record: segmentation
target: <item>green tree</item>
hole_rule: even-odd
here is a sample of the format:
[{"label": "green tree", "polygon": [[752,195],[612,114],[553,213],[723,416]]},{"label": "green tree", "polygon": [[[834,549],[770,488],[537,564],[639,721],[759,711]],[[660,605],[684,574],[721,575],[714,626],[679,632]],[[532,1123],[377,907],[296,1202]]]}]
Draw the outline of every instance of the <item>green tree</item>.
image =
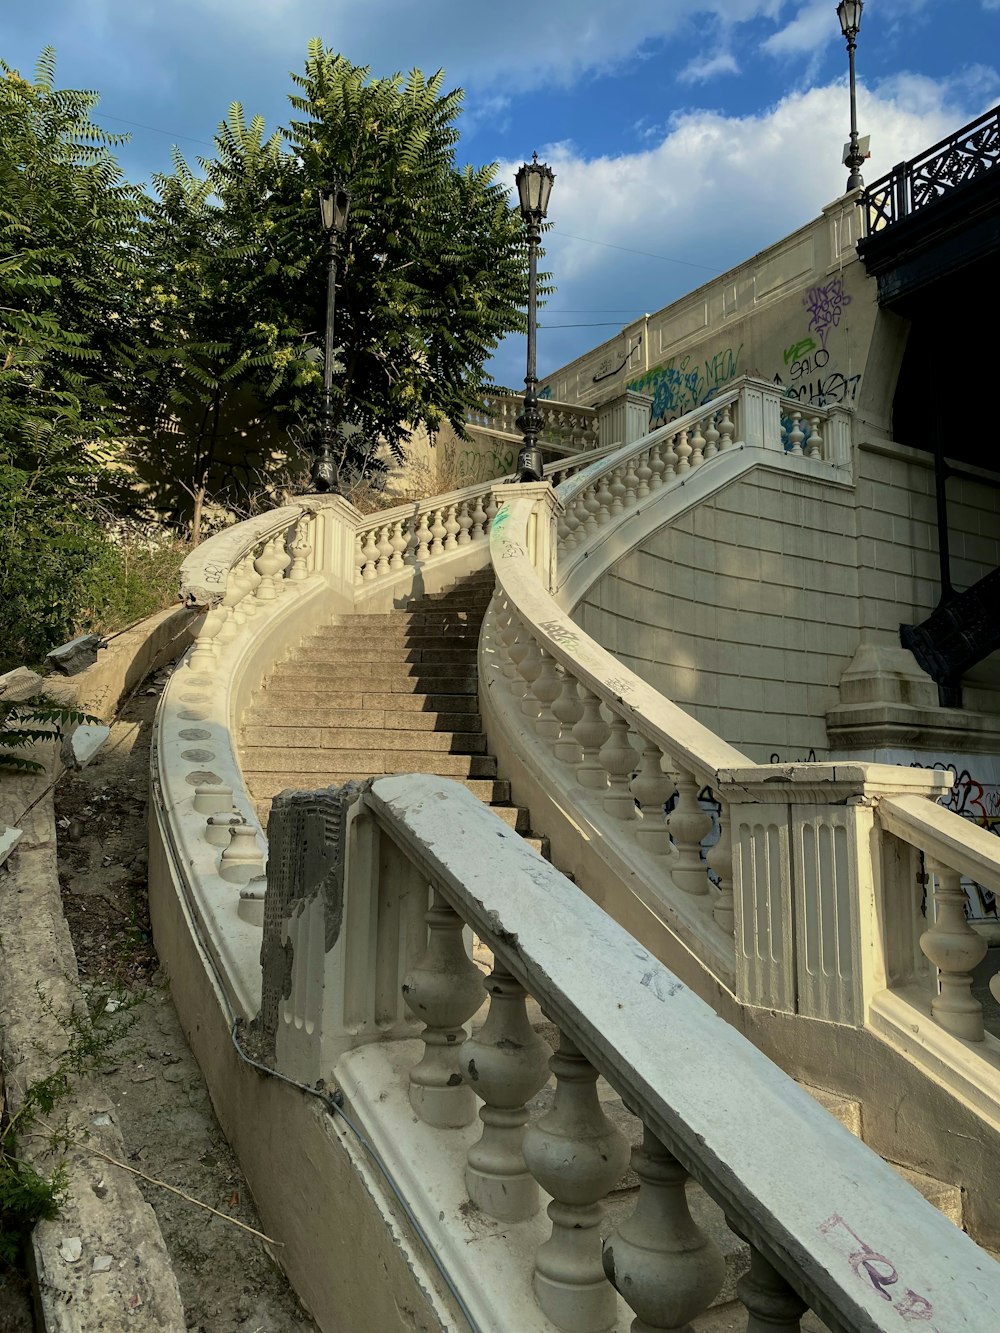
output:
[{"label": "green tree", "polygon": [[199,541],[203,506],[222,461],[246,451],[248,435],[265,434],[278,406],[290,408],[319,375],[297,317],[296,293],[302,277],[284,255],[275,219],[276,201],[291,163],[278,132],[265,140],[262,117],[246,122],[240,105],[235,103],[215,134],[216,156],[198,159],[203,174],[197,175],[175,149],[173,173],[154,176],[155,199],[149,203],[145,272],[141,284],[148,317],[145,373],[138,381],[134,409],[151,430],[145,448],[169,487],[186,491],[192,505],[191,540]]},{"label": "green tree", "polygon": [[343,368],[334,383],[336,417],[361,427],[361,440],[384,439],[399,457],[411,428],[422,424],[432,430],[447,420],[462,434],[467,407],[476,405],[492,384],[485,365],[505,332],[523,329],[527,292],[527,256],[522,224],[505,188],[496,181],[496,164],[476,168],[455,163],[462,90],[443,93],[444,73],[380,79],[314,40],[310,44],[304,74],[292,77],[299,92],[289,99],[299,116],[285,132],[294,154],[293,168],[284,178],[279,222],[286,253],[300,256],[303,310],[313,312],[316,341],[321,344],[326,275],[326,249],[318,230],[317,191],[336,177],[351,191],[352,203],[339,261],[336,332]]},{"label": "green tree", "polygon": [[54,54],[48,49],[40,56],[33,83],[0,61],[0,608],[1,658],[7,662],[35,659],[74,629],[74,618],[87,599],[87,579],[106,546],[95,512],[101,491],[111,495],[120,472],[120,420],[116,411],[122,385],[131,373],[137,245],[140,229],[141,193],[124,182],[111,149],[119,142],[93,124],[90,114],[97,100],[95,93],[54,89]]}]

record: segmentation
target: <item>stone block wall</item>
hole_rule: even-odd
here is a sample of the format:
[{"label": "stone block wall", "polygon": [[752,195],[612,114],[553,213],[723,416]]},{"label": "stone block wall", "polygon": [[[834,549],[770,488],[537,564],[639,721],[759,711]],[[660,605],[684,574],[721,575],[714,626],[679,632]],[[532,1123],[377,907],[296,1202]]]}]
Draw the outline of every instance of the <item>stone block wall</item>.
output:
[{"label": "stone block wall", "polygon": [[[575,609],[574,618],[584,630],[665,695],[758,762],[830,756],[824,715],[839,702],[839,681],[862,640],[897,645],[899,623],[926,615],[938,599],[937,550],[932,471],[899,446],[887,446],[883,453],[860,452],[858,487],[838,486],[759,467],[666,526],[615,563]],[[950,508],[956,584],[963,587],[1000,563],[1000,529],[994,511],[994,493],[973,483],[953,482],[955,501]]]}]

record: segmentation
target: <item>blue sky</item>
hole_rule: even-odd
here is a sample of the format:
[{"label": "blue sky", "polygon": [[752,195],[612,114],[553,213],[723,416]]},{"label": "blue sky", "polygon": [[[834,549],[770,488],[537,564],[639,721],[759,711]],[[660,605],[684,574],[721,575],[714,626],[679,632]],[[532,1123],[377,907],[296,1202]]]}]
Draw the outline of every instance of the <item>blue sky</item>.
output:
[{"label": "blue sky", "polygon": [[[96,119],[133,137],[119,157],[132,180],[168,168],[174,142],[191,161],[210,148],[213,129],[235,99],[274,126],[286,120],[290,70],[300,70],[312,35],[377,73],[445,68],[449,85],[466,89],[460,156],[477,164],[497,159],[506,178],[535,148],[556,170],[545,261],[559,288],[540,317],[539,370],[543,375],[617,332],[621,325],[676,298],[809,220],[842,191],[847,176],[839,161],[848,128],[847,59],[832,0],[513,0],[487,5],[481,0],[39,0],[7,0],[0,24],[0,57],[27,74],[43,45],[56,47],[59,86],[93,88],[102,96]],[[870,182],[1000,100],[1000,0],[867,0],[858,50],[860,130],[871,135]],[[494,358],[496,379],[520,387],[524,372],[524,339],[510,338]]]}]

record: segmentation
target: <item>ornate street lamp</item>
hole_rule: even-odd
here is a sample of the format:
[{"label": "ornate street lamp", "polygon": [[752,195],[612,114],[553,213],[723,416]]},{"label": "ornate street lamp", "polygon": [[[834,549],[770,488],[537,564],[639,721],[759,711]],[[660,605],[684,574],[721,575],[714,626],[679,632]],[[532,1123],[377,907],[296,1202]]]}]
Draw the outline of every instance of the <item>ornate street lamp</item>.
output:
[{"label": "ornate street lamp", "polygon": [[841,0],[836,8],[842,32],[846,40],[849,60],[850,114],[851,121],[850,140],[843,160],[850,172],[847,183],[847,192],[862,187],[864,183],[860,171],[865,156],[860,151],[857,127],[855,62],[856,38],[860,28],[864,0]]},{"label": "ornate street lamp", "polygon": [[529,295],[526,386],[522,410],[515,422],[522,432],[524,441],[517,462],[518,479],[522,482],[534,482],[542,480],[542,456],[537,444],[537,437],[543,425],[536,392],[537,254],[540,238],[541,224],[546,216],[554,175],[548,165],[539,163],[535,152],[531,164],[522,164],[515,177],[519,198],[521,215],[526,225],[529,250]]},{"label": "ornate street lamp", "polygon": [[339,469],[334,456],[334,431],[332,400],[333,343],[338,250],[340,239],[345,232],[351,197],[345,186],[335,179],[328,187],[319,191],[321,226],[327,237],[329,254],[324,353],[324,381],[322,418],[318,432],[318,440],[310,473],[314,488],[318,492],[339,493]]}]

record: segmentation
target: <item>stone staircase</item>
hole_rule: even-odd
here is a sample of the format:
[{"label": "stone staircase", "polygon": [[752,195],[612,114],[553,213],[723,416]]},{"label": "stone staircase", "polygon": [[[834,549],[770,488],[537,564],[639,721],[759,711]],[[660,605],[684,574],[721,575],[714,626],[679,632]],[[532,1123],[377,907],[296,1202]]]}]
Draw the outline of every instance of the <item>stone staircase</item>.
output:
[{"label": "stone staircase", "polygon": [[478,708],[477,647],[481,623],[495,587],[492,569],[469,575],[444,592],[415,597],[405,607],[386,613],[342,616],[320,629],[273,672],[242,720],[240,752],[243,773],[265,829],[272,797],[280,791],[338,785],[350,780],[395,773],[422,772],[451,777],[465,785],[546,857],[549,844],[530,831],[527,810],[510,804],[508,782],[496,777],[496,760],[488,754]]},{"label": "stone staircase", "polygon": [[[273,795],[285,789],[306,789],[395,772],[427,772],[452,777],[466,786],[547,857],[547,839],[531,833],[529,811],[510,803],[509,782],[496,777],[496,761],[488,752],[478,707],[477,649],[480,626],[495,587],[491,569],[464,578],[445,592],[422,596],[389,613],[341,617],[321,628],[273,672],[243,718],[240,753],[243,772],[264,828]],[[736,1297],[736,1283],[749,1266],[749,1248],[730,1231],[718,1206],[694,1183],[686,1189],[693,1218],[720,1246],[726,1263],[726,1280],[711,1310],[691,1325],[696,1333],[744,1333],[747,1313]],[[958,1188],[897,1166],[901,1174],[957,1225],[962,1227],[962,1196]],[[855,1135],[863,1138],[863,1110],[859,1101],[810,1086],[807,1090]],[[641,1126],[602,1078],[598,1086],[603,1109],[636,1147],[641,1141]],[[608,1201],[604,1233],[616,1227],[634,1207],[638,1181],[630,1170]],[[531,1024],[556,1047],[558,1035],[531,1000]],[[802,1318],[803,1333],[821,1333],[825,1326],[810,1312]],[[552,1101],[551,1085],[537,1096],[531,1110],[538,1114]],[[491,963],[490,952],[477,942],[475,960],[487,971]]]}]

